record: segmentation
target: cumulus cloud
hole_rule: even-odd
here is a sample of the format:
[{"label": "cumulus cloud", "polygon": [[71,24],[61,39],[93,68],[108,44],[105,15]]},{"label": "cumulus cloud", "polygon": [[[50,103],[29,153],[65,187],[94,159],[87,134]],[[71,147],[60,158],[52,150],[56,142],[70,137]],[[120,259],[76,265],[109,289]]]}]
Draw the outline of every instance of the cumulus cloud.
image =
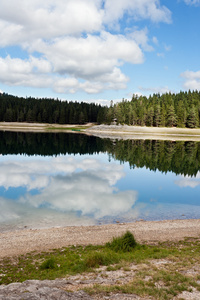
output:
[{"label": "cumulus cloud", "polygon": [[[143,51],[148,51],[153,49],[148,43],[147,29],[140,30],[132,28],[132,35],[119,34],[116,29],[114,34],[108,31],[109,26],[113,26],[121,31],[120,21],[126,13],[130,19],[149,19],[154,22],[171,22],[171,12],[157,0],[124,0],[67,0],[60,0],[56,2],[52,0],[46,0],[42,2],[38,0],[2,0],[0,4],[0,47],[13,46],[19,46],[27,53],[28,59],[13,58],[9,56],[0,59],[0,81],[5,84],[10,85],[38,87],[52,87],[57,93],[74,93],[78,91],[83,91],[87,93],[99,93],[105,90],[126,88],[128,77],[120,70],[124,63],[138,64],[143,63],[144,59]],[[14,11],[11,7],[18,7]],[[124,23],[126,32],[127,23]]]},{"label": "cumulus cloud", "polygon": [[[155,49],[150,45],[148,43],[148,30],[146,26],[144,29],[140,30],[136,30],[130,35],[137,43],[139,45],[146,51],[152,51]],[[155,37],[154,40],[155,42]]]},{"label": "cumulus cloud", "polygon": [[[85,0],[67,0],[69,1],[60,0],[56,2],[53,0],[40,1],[36,0],[23,1],[25,0],[2,0],[0,6],[0,44],[3,46],[17,44],[25,42],[31,42],[36,39],[51,39],[59,36],[72,35],[79,35],[83,32],[91,32],[100,31],[102,24],[103,11],[100,7],[99,1]],[[17,9],[11,9],[11,7],[16,7]]]},{"label": "cumulus cloud", "polygon": [[116,22],[123,17],[124,14],[126,13],[130,16],[134,17],[136,19],[149,19],[154,22],[163,22],[170,23],[171,21],[171,12],[164,6],[160,6],[160,1],[152,0],[131,0],[133,1],[127,0],[108,0],[106,1],[105,2],[105,14],[104,21],[111,24]]},{"label": "cumulus cloud", "polygon": [[194,90],[199,90],[200,88],[200,71],[195,71],[197,72],[191,71],[186,71],[180,74],[180,75],[183,79],[184,77],[184,85],[183,83],[184,88]]}]

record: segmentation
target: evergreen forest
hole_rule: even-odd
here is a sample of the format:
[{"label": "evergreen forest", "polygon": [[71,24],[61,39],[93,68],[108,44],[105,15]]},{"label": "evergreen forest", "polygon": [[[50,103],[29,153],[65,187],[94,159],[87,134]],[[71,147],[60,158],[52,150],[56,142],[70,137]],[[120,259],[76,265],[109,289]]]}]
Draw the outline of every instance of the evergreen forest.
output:
[{"label": "evergreen forest", "polygon": [[101,106],[93,103],[89,104],[89,103],[80,102],[65,101],[50,99],[46,98],[38,99],[30,97],[31,98],[20,98],[16,96],[5,94],[0,94],[0,122],[4,121],[7,122],[29,122],[44,123],[71,124],[82,124],[90,122],[96,122],[98,113],[101,108]]},{"label": "evergreen forest", "polygon": [[[123,99],[120,103],[114,104],[111,103],[110,109],[108,109],[106,122],[109,124],[114,119],[117,124],[123,124],[139,126],[171,127],[182,127],[193,128],[200,127],[200,91],[186,92],[181,92],[177,94],[166,93],[161,95],[159,94],[153,94],[153,96],[145,97],[147,96],[141,96],[133,95],[131,102]],[[104,121],[101,117],[99,120],[100,123]]]},{"label": "evergreen forest", "polygon": [[153,94],[148,97],[144,96],[133,95],[131,102],[125,99],[114,105],[112,100],[109,107],[91,103],[64,101],[44,98],[40,99],[32,98],[25,98],[9,95],[4,93],[0,95],[0,121],[13,122],[31,122],[46,123],[69,124],[82,124],[90,122],[100,124],[104,123],[109,124],[113,123],[118,124],[124,124],[138,126],[173,127],[180,127],[195,128],[200,127],[200,91],[190,91],[184,92],[180,92],[176,94],[169,93],[161,94]]}]

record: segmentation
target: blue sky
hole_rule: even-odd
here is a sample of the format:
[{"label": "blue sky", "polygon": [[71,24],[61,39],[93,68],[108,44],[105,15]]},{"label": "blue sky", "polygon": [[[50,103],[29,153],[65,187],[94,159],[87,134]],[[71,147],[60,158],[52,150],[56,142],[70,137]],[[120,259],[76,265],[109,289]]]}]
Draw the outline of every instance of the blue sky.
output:
[{"label": "blue sky", "polygon": [[71,100],[107,103],[111,100],[119,101],[123,98],[129,99],[136,93],[146,95],[171,91],[176,93],[182,90],[200,90],[200,0],[69,0],[1,0],[0,5],[0,91],[20,96],[48,97]]}]

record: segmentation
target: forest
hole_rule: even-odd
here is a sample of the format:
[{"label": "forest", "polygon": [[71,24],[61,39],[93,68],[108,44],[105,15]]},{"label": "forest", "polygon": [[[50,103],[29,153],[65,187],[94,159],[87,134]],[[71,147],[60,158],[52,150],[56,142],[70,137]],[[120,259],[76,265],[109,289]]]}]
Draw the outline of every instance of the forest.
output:
[{"label": "forest", "polygon": [[106,120],[100,115],[98,121],[101,123],[106,121],[109,125],[113,120],[118,124],[123,124],[139,126],[171,127],[182,127],[193,128],[200,127],[200,91],[186,92],[181,92],[177,94],[166,93],[161,95],[159,94],[153,94],[153,96],[145,97],[147,96],[141,96],[133,95],[132,100],[128,101],[124,99],[119,103],[115,104],[111,103],[106,116]]},{"label": "forest", "polygon": [[71,124],[82,124],[90,122],[96,122],[98,113],[102,106],[92,103],[91,104],[82,102],[81,103],[77,102],[56,100],[47,98],[38,99],[30,97],[28,98],[20,98],[16,96],[5,94],[0,94],[0,122],[4,121],[7,122],[29,122],[44,123]]},{"label": "forest", "polygon": [[176,93],[154,94],[148,97],[144,96],[133,95],[131,102],[123,98],[121,102],[114,104],[112,100],[109,107],[91,103],[64,101],[46,98],[38,99],[30,97],[28,98],[21,98],[3,93],[0,96],[0,121],[13,122],[30,122],[47,123],[70,124],[82,124],[90,122],[101,124],[123,124],[139,126],[171,127],[194,128],[200,127],[200,91],[190,91]]}]

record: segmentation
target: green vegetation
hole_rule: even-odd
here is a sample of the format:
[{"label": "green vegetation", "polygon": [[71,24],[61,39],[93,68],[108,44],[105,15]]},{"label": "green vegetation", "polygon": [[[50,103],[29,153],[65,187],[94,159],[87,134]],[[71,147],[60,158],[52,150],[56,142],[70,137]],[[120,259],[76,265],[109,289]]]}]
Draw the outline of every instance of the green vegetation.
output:
[{"label": "green vegetation", "polygon": [[[193,287],[200,291],[199,277],[200,263],[200,240],[191,238],[177,243],[171,242],[161,243],[157,245],[141,245],[135,242],[133,235],[128,231],[122,237],[118,238],[103,246],[94,246],[90,245],[85,247],[79,246],[73,246],[56,250],[50,252],[34,253],[12,258],[5,258],[0,261],[0,284],[7,284],[13,282],[21,282],[30,279],[51,279],[67,277],[77,274],[83,274],[86,279],[88,272],[93,273],[93,278],[100,277],[105,278],[112,276],[112,272],[122,272],[123,276],[119,276],[114,285],[105,284],[95,285],[85,290],[90,294],[99,293],[108,294],[111,292],[136,294],[140,296],[151,296],[157,299],[170,299],[183,291],[191,291]],[[124,247],[124,240],[129,247],[122,251]],[[105,266],[105,271],[99,270],[99,266]]]},{"label": "green vegetation", "polygon": [[136,247],[137,243],[134,237],[131,232],[127,231],[123,236],[119,237],[117,237],[113,238],[112,242],[109,242],[105,245],[109,248],[117,252],[121,251],[123,252],[127,252],[134,251],[132,250]]},{"label": "green vegetation", "polygon": [[89,122],[93,122],[110,124],[115,120],[117,124],[137,125],[141,126],[170,127],[184,127],[193,128],[200,127],[200,91],[194,91],[182,92],[175,94],[167,93],[162,95],[156,94],[148,96],[150,97],[133,95],[133,96],[130,102],[123,98],[121,102],[113,105],[112,100],[110,108],[92,103],[77,102],[67,101],[63,101],[51,99],[20,98],[15,96],[4,94],[0,94],[0,122],[4,121],[9,122],[30,122],[66,124],[84,124]]},{"label": "green vegetation", "polygon": [[88,103],[67,101],[63,101],[51,99],[44,98],[40,99],[36,99],[31,97],[25,99],[25,98],[10,95],[6,94],[0,94],[0,122],[4,121],[9,122],[25,122],[34,123],[65,124],[84,124],[90,122],[96,122],[98,114],[100,110],[105,110],[101,106],[93,103]]},{"label": "green vegetation", "polygon": [[107,110],[107,114],[98,118],[98,122],[101,123],[105,122],[109,125],[115,119],[117,123],[130,125],[164,127],[183,127],[193,128],[200,127],[200,91],[194,91],[182,92],[175,94],[167,93],[162,95],[156,94],[151,95],[147,98],[146,96],[141,96],[133,95],[132,100],[128,102],[125,98],[119,103],[109,106],[111,107]]},{"label": "green vegetation", "polygon": [[54,130],[58,130],[61,131],[59,130],[72,131],[81,131],[88,128],[89,127],[82,127],[84,126],[78,127],[57,127],[53,126],[55,127],[48,127],[44,129],[48,130],[52,130],[50,131]]}]

